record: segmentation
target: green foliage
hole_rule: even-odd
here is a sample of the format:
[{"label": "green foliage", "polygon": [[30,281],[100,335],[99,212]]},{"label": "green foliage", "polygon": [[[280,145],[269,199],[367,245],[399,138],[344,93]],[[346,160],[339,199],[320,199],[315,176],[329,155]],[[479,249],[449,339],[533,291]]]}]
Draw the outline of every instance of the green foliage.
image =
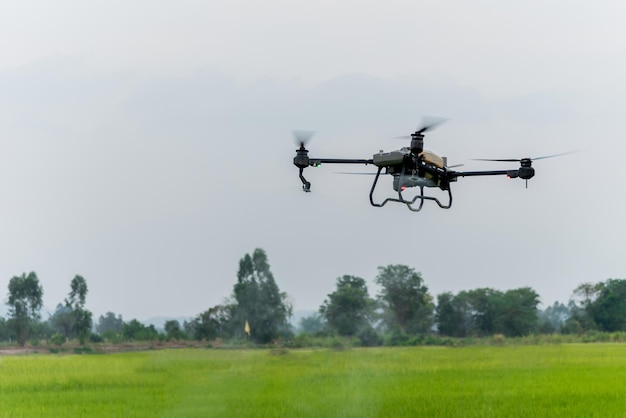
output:
[{"label": "green foliage", "polygon": [[562,332],[581,335],[595,330],[611,332],[620,331],[626,331],[626,279],[609,279],[603,282],[593,283],[587,282],[580,285],[574,290],[572,299],[569,306],[570,316],[562,327]]},{"label": "green foliage", "polygon": [[11,335],[6,319],[4,317],[0,317],[0,341],[5,341],[10,339]]},{"label": "green foliage", "polygon": [[91,312],[85,309],[86,298],[88,291],[87,283],[82,276],[76,275],[71,282],[69,293],[63,304],[58,304],[55,311],[48,321],[52,330],[63,335],[68,339],[75,337],[79,339],[80,343],[84,345],[90,336],[93,322]]},{"label": "green foliage", "polygon": [[287,295],[280,292],[271,272],[265,251],[257,247],[252,255],[246,254],[240,261],[237,277],[238,281],[234,287],[234,297],[236,301],[233,316],[233,321],[237,328],[233,336],[243,336],[245,321],[249,323],[251,339],[260,343],[267,343],[288,329],[287,324],[288,307],[286,301]]},{"label": "green foliage", "polygon": [[65,335],[60,333],[54,333],[50,338],[50,342],[55,345],[59,346],[63,345],[66,341],[67,339]]},{"label": "green foliage", "polygon": [[379,346],[383,345],[383,338],[372,326],[366,326],[358,332],[357,337],[359,341],[359,345],[363,347],[372,347]]},{"label": "green foliage", "polygon": [[101,334],[101,335],[104,340],[109,342],[115,344],[121,343],[123,338],[121,332],[117,333],[112,330],[109,330],[105,332]]},{"label": "green foliage", "polygon": [[378,299],[383,310],[383,317],[388,329],[397,324],[404,332],[411,334],[430,332],[433,324],[433,313],[434,307],[433,300],[426,287],[420,273],[405,265],[390,265],[383,267],[378,267],[378,274],[375,281],[381,288]]},{"label": "green foliage", "polygon": [[464,313],[469,316],[464,317],[464,322],[468,328],[466,334],[483,336],[492,335],[497,332],[496,323],[502,292],[488,288],[481,288],[459,293],[459,297],[464,307]]},{"label": "green foliage", "polygon": [[171,341],[182,340],[187,338],[186,334],[182,329],[179,322],[175,320],[169,320],[165,322],[164,327],[165,333],[166,331],[167,340]]},{"label": "green foliage", "polygon": [[304,333],[311,334],[315,334],[323,330],[324,326],[324,322],[321,316],[317,314],[314,314],[309,316],[301,318],[299,322],[299,331]]},{"label": "green foliage", "polygon": [[570,318],[571,314],[570,308],[563,304],[555,301],[553,305],[549,306],[539,314],[540,318],[540,332],[547,334],[561,331],[565,325],[567,320]]},{"label": "green foliage", "polygon": [[84,309],[78,308],[73,312],[74,318],[74,324],[73,329],[75,333],[78,337],[80,344],[85,344],[89,338],[91,334],[92,320],[92,313]]},{"label": "green foliage", "polygon": [[455,296],[450,293],[445,293],[438,296],[438,304],[436,314],[438,330],[441,334],[455,337],[476,336],[488,336],[500,333],[506,336],[523,336],[537,331],[539,325],[538,318],[539,295],[530,288],[522,288],[510,290],[503,292],[487,288],[468,291],[464,291]]},{"label": "green foliage", "polygon": [[157,341],[159,337],[158,333],[153,325],[146,326],[137,320],[134,319],[123,325],[122,336],[128,341]]},{"label": "green foliage", "polygon": [[96,331],[102,335],[110,335],[110,333],[119,334],[121,333],[124,325],[123,319],[121,315],[116,316],[113,312],[108,312],[104,315],[101,315],[96,326]]},{"label": "green foliage", "polygon": [[586,309],[588,313],[601,330],[609,332],[620,331],[626,331],[626,280],[622,279],[610,279],[600,283],[595,287],[596,291],[595,299],[586,305]]},{"label": "green foliage", "polygon": [[539,296],[535,291],[527,287],[505,291],[503,294],[497,319],[497,331],[507,336],[520,336],[527,335],[537,330],[538,326],[538,314]]},{"label": "green foliage", "polygon": [[437,328],[440,334],[456,337],[465,337],[469,327],[467,323],[469,318],[465,311],[466,306],[459,298],[458,301],[450,291],[437,296],[437,303],[435,317]]},{"label": "green foliage", "polygon": [[587,309],[587,308],[595,299],[599,291],[599,286],[590,282],[585,282],[576,287],[573,292],[573,301],[575,305],[583,309]]},{"label": "green foliage", "polygon": [[324,318],[329,327],[340,335],[347,336],[353,336],[360,330],[369,324],[369,320],[373,312],[374,302],[369,296],[365,280],[355,276],[345,275],[337,279],[336,289],[335,292],[331,293],[320,308],[320,313]]},{"label": "green foliage", "polygon": [[206,311],[199,314],[189,323],[185,323],[185,331],[196,340],[205,340],[209,341],[219,337],[227,337],[232,335],[233,319],[233,313],[236,309],[236,306],[226,304],[213,307]]},{"label": "green foliage", "polygon": [[63,304],[59,303],[56,308],[54,312],[49,319],[50,325],[54,332],[62,334],[67,340],[72,337],[73,328],[74,320],[74,316],[71,308]]},{"label": "green foliage", "polygon": [[49,324],[49,321],[38,321],[33,324],[32,329],[32,337],[37,339],[44,340],[48,340],[53,333],[54,333]]},{"label": "green foliage", "polygon": [[384,336],[384,346],[405,346],[409,345],[409,341],[410,337],[398,326],[396,325],[389,330]]},{"label": "green foliage", "polygon": [[81,275],[76,275],[71,282],[71,290],[65,302],[66,306],[71,309],[73,322],[72,325],[72,331],[78,338],[81,344],[85,344],[91,332],[92,324],[92,313],[85,309],[86,298],[88,291],[86,280]]},{"label": "green foliage", "polygon": [[67,299],[66,300],[66,305],[75,308],[84,308],[86,302],[86,298],[88,291],[86,280],[80,275],[76,275],[72,280],[70,285],[71,289]]},{"label": "green foliage", "polygon": [[14,276],[10,281],[8,287],[9,291],[7,303],[9,307],[9,315],[11,319],[8,324],[13,330],[17,338],[18,343],[23,347],[28,340],[34,323],[40,319],[40,312],[42,305],[43,289],[35,272],[30,272],[27,276],[25,272],[20,276]]},{"label": "green foliage", "polygon": [[344,337],[336,336],[332,336],[325,339],[325,343],[324,347],[328,348],[333,350],[340,351],[346,350],[351,348],[352,344],[351,340]]},{"label": "green foliage", "polygon": [[[332,348],[339,340],[345,345],[357,347],[369,347],[384,346],[393,347],[426,346],[446,346],[453,347],[486,346],[492,345],[505,346],[547,345],[560,344],[610,342],[620,343],[626,341],[626,332],[619,332],[609,333],[597,331],[590,331],[580,335],[562,334],[532,334],[516,337],[508,337],[503,334],[495,334],[491,336],[456,338],[430,334],[420,334],[414,335],[405,333],[398,327],[393,328],[382,336],[375,328],[367,327],[352,337],[346,337],[335,335],[320,336],[303,333],[283,342],[284,346],[290,348]],[[219,346],[223,348],[243,348],[264,347],[241,340],[221,340]]]}]

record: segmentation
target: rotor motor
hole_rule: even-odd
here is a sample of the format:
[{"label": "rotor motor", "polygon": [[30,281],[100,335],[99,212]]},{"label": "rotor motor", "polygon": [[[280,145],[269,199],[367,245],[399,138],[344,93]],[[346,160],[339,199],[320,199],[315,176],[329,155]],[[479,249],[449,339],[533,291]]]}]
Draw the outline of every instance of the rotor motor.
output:
[{"label": "rotor motor", "polygon": [[532,178],[535,174],[535,170],[532,166],[532,159],[528,158],[524,158],[520,160],[520,165],[521,165],[518,171],[518,176],[523,179],[527,180]]},{"label": "rotor motor", "polygon": [[302,169],[308,167],[310,163],[310,160],[308,156],[308,150],[304,148],[304,145],[301,145],[299,149],[296,150],[296,156],[294,157],[293,164]]}]

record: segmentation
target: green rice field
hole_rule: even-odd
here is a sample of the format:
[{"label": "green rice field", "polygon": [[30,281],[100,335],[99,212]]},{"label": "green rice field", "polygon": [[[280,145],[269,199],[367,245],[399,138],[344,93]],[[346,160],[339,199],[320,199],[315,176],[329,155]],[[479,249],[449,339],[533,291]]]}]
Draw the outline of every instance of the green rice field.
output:
[{"label": "green rice field", "polygon": [[275,356],[268,350],[175,349],[101,355],[65,355],[47,354],[0,356],[0,417],[516,417],[626,417],[626,344],[565,344],[538,346],[502,346],[379,348],[361,348],[342,351],[324,350],[293,350]]}]

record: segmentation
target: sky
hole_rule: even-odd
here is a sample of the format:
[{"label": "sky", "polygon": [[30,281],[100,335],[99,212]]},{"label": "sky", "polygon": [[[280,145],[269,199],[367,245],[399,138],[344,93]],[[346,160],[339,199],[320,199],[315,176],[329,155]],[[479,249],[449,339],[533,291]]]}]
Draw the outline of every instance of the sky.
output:
[{"label": "sky", "polygon": [[[96,317],[109,311],[142,320],[157,316],[195,316],[231,296],[240,258],[258,248],[265,249],[278,287],[287,293],[296,310],[317,310],[342,274],[366,278],[371,297],[378,291],[374,281],[379,266],[404,263],[421,273],[432,295],[486,287],[503,290],[532,286],[545,306],[568,301],[578,284],[626,277],[622,253],[626,136],[623,114],[626,104],[625,3],[611,0],[583,1],[325,1],[89,1],[0,1],[0,289],[6,289],[11,277],[35,271],[43,287],[45,308],[51,310],[69,294],[71,278],[80,273],[90,287],[86,305]],[[467,170],[516,169],[515,164],[480,162],[471,159],[536,157],[571,151],[580,152],[535,162],[536,176],[528,183],[502,178],[462,178],[452,185],[454,204],[449,211],[428,204],[417,214],[400,205],[369,206],[370,177],[341,175],[337,171],[371,171],[371,167],[324,166],[305,170],[313,192],[303,193],[293,161],[296,146],[291,132],[297,128],[317,131],[308,146],[311,156],[323,158],[371,158],[374,153],[409,145],[392,137],[411,134],[425,116],[445,117],[450,120],[427,135],[424,146]],[[390,178],[384,178],[375,194],[380,200],[393,195]]]}]

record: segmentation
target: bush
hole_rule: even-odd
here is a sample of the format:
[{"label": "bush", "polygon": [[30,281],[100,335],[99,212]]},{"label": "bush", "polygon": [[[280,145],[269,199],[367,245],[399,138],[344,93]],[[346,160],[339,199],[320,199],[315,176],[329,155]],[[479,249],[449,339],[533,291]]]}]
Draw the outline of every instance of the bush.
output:
[{"label": "bush", "polygon": [[59,333],[55,333],[51,335],[50,340],[51,343],[57,346],[61,346],[66,342],[66,338],[63,334]]},{"label": "bush", "polygon": [[587,331],[582,337],[582,342],[588,343],[603,342],[609,342],[610,340],[610,336],[611,334],[603,332],[597,331]]},{"label": "bush", "polygon": [[291,348],[300,348],[307,347],[311,346],[311,339],[308,333],[301,333],[290,340],[287,345]]},{"label": "bush", "polygon": [[410,345],[410,340],[409,336],[402,331],[399,327],[393,327],[390,331],[385,337],[384,341],[384,345],[389,346],[403,346]]},{"label": "bush", "polygon": [[615,332],[610,335],[610,341],[615,342],[624,343],[622,342],[626,341],[626,333],[622,332]]},{"label": "bush", "polygon": [[340,337],[331,337],[327,339],[327,347],[333,349],[333,350],[342,351],[348,349],[351,345]]},{"label": "bush", "polygon": [[120,334],[115,332],[115,331],[110,330],[103,333],[102,336],[103,339],[113,344],[118,344],[122,342],[122,338]]},{"label": "bush", "polygon": [[379,334],[375,329],[371,327],[367,327],[360,331],[357,335],[357,337],[360,343],[360,346],[367,347],[381,346],[383,343],[382,337]]}]

